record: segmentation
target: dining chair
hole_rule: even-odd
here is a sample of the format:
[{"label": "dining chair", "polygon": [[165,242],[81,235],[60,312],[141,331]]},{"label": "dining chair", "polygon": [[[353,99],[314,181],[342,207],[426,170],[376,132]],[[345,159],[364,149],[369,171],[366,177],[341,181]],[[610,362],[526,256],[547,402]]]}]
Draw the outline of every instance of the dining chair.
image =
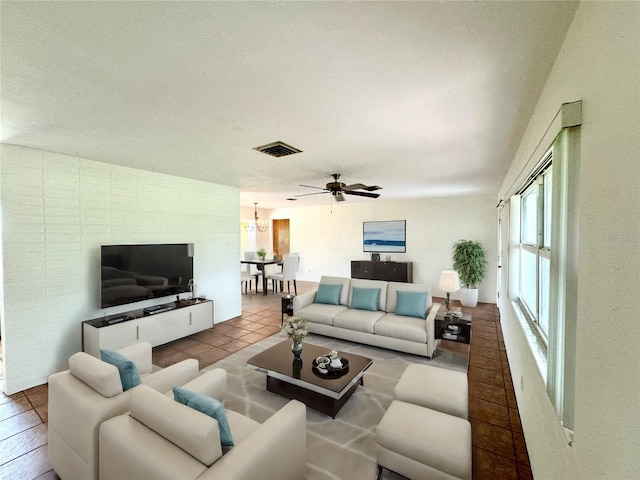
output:
[{"label": "dining chair", "polygon": [[252,288],[251,286],[254,279],[256,282],[256,293],[257,291],[257,277],[251,274],[249,270],[250,265],[241,264],[241,290],[244,284],[244,290],[245,296]]},{"label": "dining chair", "polygon": [[[299,257],[299,253],[285,253],[283,256],[282,261],[290,256],[293,256],[297,258]],[[279,263],[277,267],[277,271],[271,273],[282,273],[282,263]],[[298,260],[298,265],[299,263],[299,258]]]},{"label": "dining chair", "polygon": [[295,255],[289,255],[284,258],[282,272],[272,274],[267,276],[267,280],[272,280],[272,288],[275,294],[277,291],[277,285],[280,284],[281,291],[283,291],[283,287],[284,281],[286,281],[289,294],[290,292],[290,281],[293,281],[295,295],[297,295],[296,277],[299,260],[299,256]]},{"label": "dining chair", "polygon": [[[258,265],[248,264],[247,276],[251,276],[255,280],[256,288],[255,286],[256,293],[258,293],[259,277],[264,273],[256,266]],[[247,261],[257,260],[258,259],[257,255],[255,251],[244,251],[244,259]]]}]

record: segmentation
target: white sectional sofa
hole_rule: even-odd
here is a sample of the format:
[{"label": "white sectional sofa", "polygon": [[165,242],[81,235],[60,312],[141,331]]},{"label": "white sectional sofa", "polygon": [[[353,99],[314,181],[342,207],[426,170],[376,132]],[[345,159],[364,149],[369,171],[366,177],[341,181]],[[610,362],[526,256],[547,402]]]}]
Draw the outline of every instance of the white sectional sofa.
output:
[{"label": "white sectional sofa", "polygon": [[[318,291],[302,294],[293,298],[293,315],[304,317],[308,324],[310,332],[356,342],[428,357],[432,356],[436,348],[434,320],[440,304],[432,302],[428,286],[424,284],[406,283],[324,276],[320,280]],[[364,303],[370,303],[362,298],[372,299],[371,295],[375,289],[380,289],[375,308],[362,308]],[[424,300],[424,309],[415,303],[417,299]],[[339,289],[339,295],[335,295]]]}]

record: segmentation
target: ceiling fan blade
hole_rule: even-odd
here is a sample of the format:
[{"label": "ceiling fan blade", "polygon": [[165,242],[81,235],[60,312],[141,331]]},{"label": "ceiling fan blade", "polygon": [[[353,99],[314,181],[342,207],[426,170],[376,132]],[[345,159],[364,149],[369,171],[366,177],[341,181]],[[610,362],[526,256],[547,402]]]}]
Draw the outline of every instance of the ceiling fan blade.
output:
[{"label": "ceiling fan blade", "polygon": [[294,197],[298,197],[314,195],[330,193],[328,191],[324,191],[322,192],[318,192],[310,193],[306,194],[294,195]]},{"label": "ceiling fan blade", "polygon": [[345,201],[345,197],[343,196],[341,192],[336,192],[335,191],[334,196],[337,202],[340,202]]},{"label": "ceiling fan blade", "polygon": [[317,189],[326,190],[327,190],[326,188],[313,186],[307,185],[298,185],[302,187]]},{"label": "ceiling fan blade", "polygon": [[368,186],[361,183],[357,183],[355,184],[354,184],[343,187],[343,190],[348,191],[356,190],[360,190],[373,191],[381,189],[382,188],[376,185],[374,186]]},{"label": "ceiling fan blade", "polygon": [[355,184],[347,185],[343,187],[343,190],[350,190],[365,189],[368,187],[367,186],[361,183],[357,183]]},{"label": "ceiling fan blade", "polygon": [[379,194],[371,193],[367,192],[353,191],[346,191],[345,189],[344,193],[346,194],[359,196],[371,198],[377,198],[381,195]]}]

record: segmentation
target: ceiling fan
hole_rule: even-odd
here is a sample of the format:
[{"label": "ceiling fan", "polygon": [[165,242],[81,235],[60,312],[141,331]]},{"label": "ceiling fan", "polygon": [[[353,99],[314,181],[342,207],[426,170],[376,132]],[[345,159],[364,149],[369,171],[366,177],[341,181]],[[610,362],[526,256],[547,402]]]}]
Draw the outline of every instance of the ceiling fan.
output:
[{"label": "ceiling fan", "polygon": [[381,189],[383,187],[375,186],[367,186],[361,183],[358,183],[347,185],[337,180],[341,177],[339,173],[332,174],[334,181],[326,184],[325,188],[318,187],[307,185],[299,185],[303,187],[324,190],[321,192],[297,195],[295,197],[323,194],[327,193],[331,193],[337,202],[345,201],[346,200],[343,194],[374,198],[378,198],[380,194],[370,192]]}]

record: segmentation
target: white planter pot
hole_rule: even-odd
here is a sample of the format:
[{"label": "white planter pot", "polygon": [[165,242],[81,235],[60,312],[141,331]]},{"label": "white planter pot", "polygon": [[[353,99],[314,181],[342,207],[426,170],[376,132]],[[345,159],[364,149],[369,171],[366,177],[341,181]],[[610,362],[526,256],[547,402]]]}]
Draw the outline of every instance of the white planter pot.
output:
[{"label": "white planter pot", "polygon": [[472,289],[468,288],[460,288],[460,301],[463,306],[468,307],[476,307],[478,300],[478,289],[476,288]]}]

